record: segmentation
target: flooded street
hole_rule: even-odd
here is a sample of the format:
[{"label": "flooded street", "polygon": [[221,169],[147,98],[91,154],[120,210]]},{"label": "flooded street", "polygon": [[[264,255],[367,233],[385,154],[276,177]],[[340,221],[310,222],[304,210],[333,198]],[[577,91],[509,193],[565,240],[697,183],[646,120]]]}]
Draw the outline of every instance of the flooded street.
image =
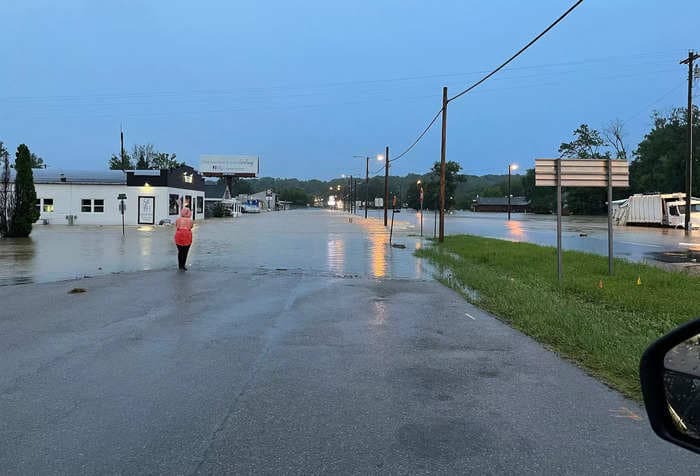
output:
[{"label": "flooded street", "polygon": [[[204,270],[296,269],[324,273],[379,278],[429,279],[431,274],[426,263],[414,257],[412,252],[424,244],[420,237],[420,214],[408,209],[395,216],[394,241],[406,245],[406,250],[388,246],[389,232],[382,225],[381,212],[372,210],[368,220],[336,211],[310,209],[209,220],[197,224],[188,263],[192,268]],[[147,226],[127,228],[125,238],[119,226],[48,226],[36,225],[30,239],[5,239],[0,242],[0,285],[45,282],[122,272],[175,268],[176,258],[172,227]],[[468,234],[554,246],[556,242],[556,217],[549,215],[513,214],[510,222],[500,213],[457,212],[446,216],[446,234]],[[635,227],[614,227],[615,255],[632,261],[651,262],[674,256],[674,252],[700,249],[700,232],[687,237],[682,230]],[[563,217],[563,248],[605,255],[607,251],[607,223],[605,217]],[[426,211],[423,223],[424,238],[433,237],[434,214]]]},{"label": "flooded street", "polygon": [[[500,239],[529,242],[541,245],[556,246],[556,216],[531,214],[513,213],[509,222],[505,213],[480,213],[460,211],[445,216],[445,234],[469,234]],[[700,251],[700,231],[696,231],[686,237],[684,230],[665,228],[622,226],[614,226],[614,252],[616,257],[625,258],[632,261],[651,262],[663,257],[659,255],[671,252],[692,250]],[[563,226],[562,241],[564,249],[582,251],[607,256],[607,216],[566,216],[561,219]],[[401,219],[413,226],[415,231],[420,231],[420,213],[410,210],[402,210]],[[425,211],[423,218],[423,228],[424,236],[432,237],[435,227],[434,213]],[[372,216],[380,216],[380,212],[374,210]]]},{"label": "flooded street", "polygon": [[[313,209],[240,216],[236,218],[207,220],[197,224],[187,265],[194,269],[249,270],[256,268],[296,269],[341,275],[354,275],[378,278],[431,278],[425,264],[413,256],[412,251],[422,246],[420,238],[411,235],[412,227],[397,223],[395,229],[399,241],[406,245],[406,250],[388,247],[389,234],[378,219],[365,220],[355,216],[351,224],[347,214]],[[120,226],[48,226],[36,225],[29,239],[6,239],[0,241],[0,285],[45,282],[132,271],[176,268],[176,249],[173,242],[174,228],[161,226],[129,227],[124,238]]]}]

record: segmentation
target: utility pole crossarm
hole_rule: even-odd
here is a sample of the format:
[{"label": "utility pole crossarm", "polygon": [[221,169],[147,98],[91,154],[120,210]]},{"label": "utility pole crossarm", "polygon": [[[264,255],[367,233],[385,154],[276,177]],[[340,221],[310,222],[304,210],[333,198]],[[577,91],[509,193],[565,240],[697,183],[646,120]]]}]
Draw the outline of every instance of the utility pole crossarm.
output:
[{"label": "utility pole crossarm", "polygon": [[700,59],[700,54],[691,52],[689,53],[689,57],[679,62],[681,63],[678,64],[689,64],[689,63],[698,59]]}]

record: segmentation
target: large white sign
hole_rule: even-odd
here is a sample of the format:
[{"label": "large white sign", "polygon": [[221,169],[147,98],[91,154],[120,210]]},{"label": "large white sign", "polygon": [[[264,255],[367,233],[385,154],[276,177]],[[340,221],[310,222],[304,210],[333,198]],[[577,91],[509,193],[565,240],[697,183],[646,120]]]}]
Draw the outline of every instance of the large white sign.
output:
[{"label": "large white sign", "polygon": [[199,169],[202,174],[207,175],[236,175],[257,176],[259,169],[259,161],[258,157],[250,156],[230,156],[208,155],[204,155],[200,157],[200,165]]}]

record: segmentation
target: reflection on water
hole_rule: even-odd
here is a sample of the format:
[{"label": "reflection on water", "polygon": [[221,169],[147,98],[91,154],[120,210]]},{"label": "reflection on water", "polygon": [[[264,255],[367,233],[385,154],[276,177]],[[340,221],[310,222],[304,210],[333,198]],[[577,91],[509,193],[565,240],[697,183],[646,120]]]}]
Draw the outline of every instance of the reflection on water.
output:
[{"label": "reflection on water", "polygon": [[511,220],[506,222],[506,226],[509,234],[512,239],[519,241],[523,240],[525,236],[524,230],[521,222],[519,221]]},{"label": "reflection on water", "polygon": [[328,263],[329,270],[337,274],[344,274],[345,252],[345,241],[341,238],[329,238],[327,243]]},{"label": "reflection on water", "polygon": [[[379,218],[365,220],[357,215],[350,223],[348,214],[323,210],[297,210],[198,222],[193,231],[194,238],[188,261],[191,269],[214,270],[270,268],[295,269],[382,278],[407,278],[430,279],[431,275],[424,262],[413,256],[412,249],[420,245],[420,239],[415,236],[415,227],[402,221],[395,221],[394,232],[396,239],[408,245],[405,250],[390,248],[388,242],[388,230]],[[174,227],[170,226],[128,227],[123,238],[121,226],[80,226],[36,225],[30,240],[0,240],[0,284],[55,281],[104,274],[154,269],[176,268],[176,250],[173,240]]]}]

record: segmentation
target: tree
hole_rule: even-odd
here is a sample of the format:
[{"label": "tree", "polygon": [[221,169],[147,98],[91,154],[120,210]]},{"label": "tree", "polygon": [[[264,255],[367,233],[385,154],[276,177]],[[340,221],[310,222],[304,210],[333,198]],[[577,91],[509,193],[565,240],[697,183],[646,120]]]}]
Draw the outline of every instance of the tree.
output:
[{"label": "tree", "polygon": [[165,153],[157,151],[153,144],[147,144],[143,145],[137,144],[133,146],[131,154],[125,152],[123,158],[113,154],[109,161],[110,169],[117,170],[131,170],[135,169],[139,170],[154,169],[174,169],[186,165],[185,162],[180,162],[176,160],[176,154]]},{"label": "tree", "polygon": [[627,160],[627,151],[624,142],[624,126],[621,120],[616,119],[603,129],[603,136],[605,140],[605,144],[610,147],[615,151],[614,158],[620,160]]},{"label": "tree", "polygon": [[37,198],[33,180],[33,176],[31,164],[31,154],[29,149],[25,144],[21,144],[16,151],[15,168],[16,174],[14,188],[14,210],[12,210],[11,223],[7,230],[6,236],[15,237],[28,237],[32,230],[33,223],[37,221],[39,217],[39,212],[36,207]]},{"label": "tree", "polygon": [[109,168],[112,170],[133,170],[134,166],[128,153],[124,153],[124,157],[119,157],[113,154],[109,161]]},{"label": "tree", "polygon": [[528,169],[523,180],[524,193],[530,200],[530,207],[533,212],[538,213],[553,213],[556,209],[556,189],[553,187],[535,187],[535,169]]},{"label": "tree", "polygon": [[[647,133],[634,152],[635,157],[630,166],[630,185],[632,193],[657,192],[667,193],[685,191],[686,163],[688,155],[687,108],[675,108],[666,116],[654,112],[652,130]],[[693,140],[695,157],[700,156],[700,111],[695,106],[693,110],[694,119]],[[700,190],[700,177],[694,172],[693,177],[693,190]]]},{"label": "tree", "polygon": [[32,152],[30,156],[31,163],[31,167],[34,168],[44,168],[47,166],[46,165],[41,157]]},{"label": "tree", "polygon": [[0,141],[0,164],[2,168],[2,175],[0,178],[0,236],[7,236],[12,222],[12,217],[14,213],[14,194],[11,186],[10,167],[9,155],[2,141]]},{"label": "tree", "polygon": [[305,206],[311,203],[311,197],[303,190],[299,188],[291,188],[280,191],[279,195],[279,199],[283,201],[289,201],[294,205],[301,206]]},{"label": "tree", "polygon": [[[405,188],[407,192],[406,201],[409,207],[415,209],[420,208],[418,187],[416,182],[419,177],[423,185],[424,195],[424,203],[423,205],[425,209],[435,209],[439,207],[440,169],[440,162],[435,162],[433,167],[429,173],[423,176],[409,175],[409,181]],[[455,196],[458,183],[464,182],[464,176],[459,174],[461,170],[461,165],[453,161],[446,161],[446,199],[445,206],[448,210],[454,206],[456,202]]]},{"label": "tree", "polygon": [[[600,148],[606,145],[606,141],[602,138],[597,130],[589,128],[588,124],[581,124],[574,132],[574,141],[560,144],[559,151],[562,157],[581,159],[607,159],[610,155],[609,151],[601,152]],[[566,200],[568,209],[575,214],[597,214],[605,212],[607,196],[605,188],[578,187],[569,189],[566,193]]]},{"label": "tree", "polygon": [[183,162],[176,161],[176,153],[171,154],[158,152],[152,159],[150,166],[154,169],[172,169],[187,165]]},{"label": "tree", "polygon": [[592,159],[603,158],[607,155],[599,153],[599,148],[605,145],[605,141],[600,135],[598,131],[594,129],[590,129],[587,124],[581,124],[578,128],[574,130],[574,140],[567,143],[561,143],[559,150],[561,157],[584,159]]}]

